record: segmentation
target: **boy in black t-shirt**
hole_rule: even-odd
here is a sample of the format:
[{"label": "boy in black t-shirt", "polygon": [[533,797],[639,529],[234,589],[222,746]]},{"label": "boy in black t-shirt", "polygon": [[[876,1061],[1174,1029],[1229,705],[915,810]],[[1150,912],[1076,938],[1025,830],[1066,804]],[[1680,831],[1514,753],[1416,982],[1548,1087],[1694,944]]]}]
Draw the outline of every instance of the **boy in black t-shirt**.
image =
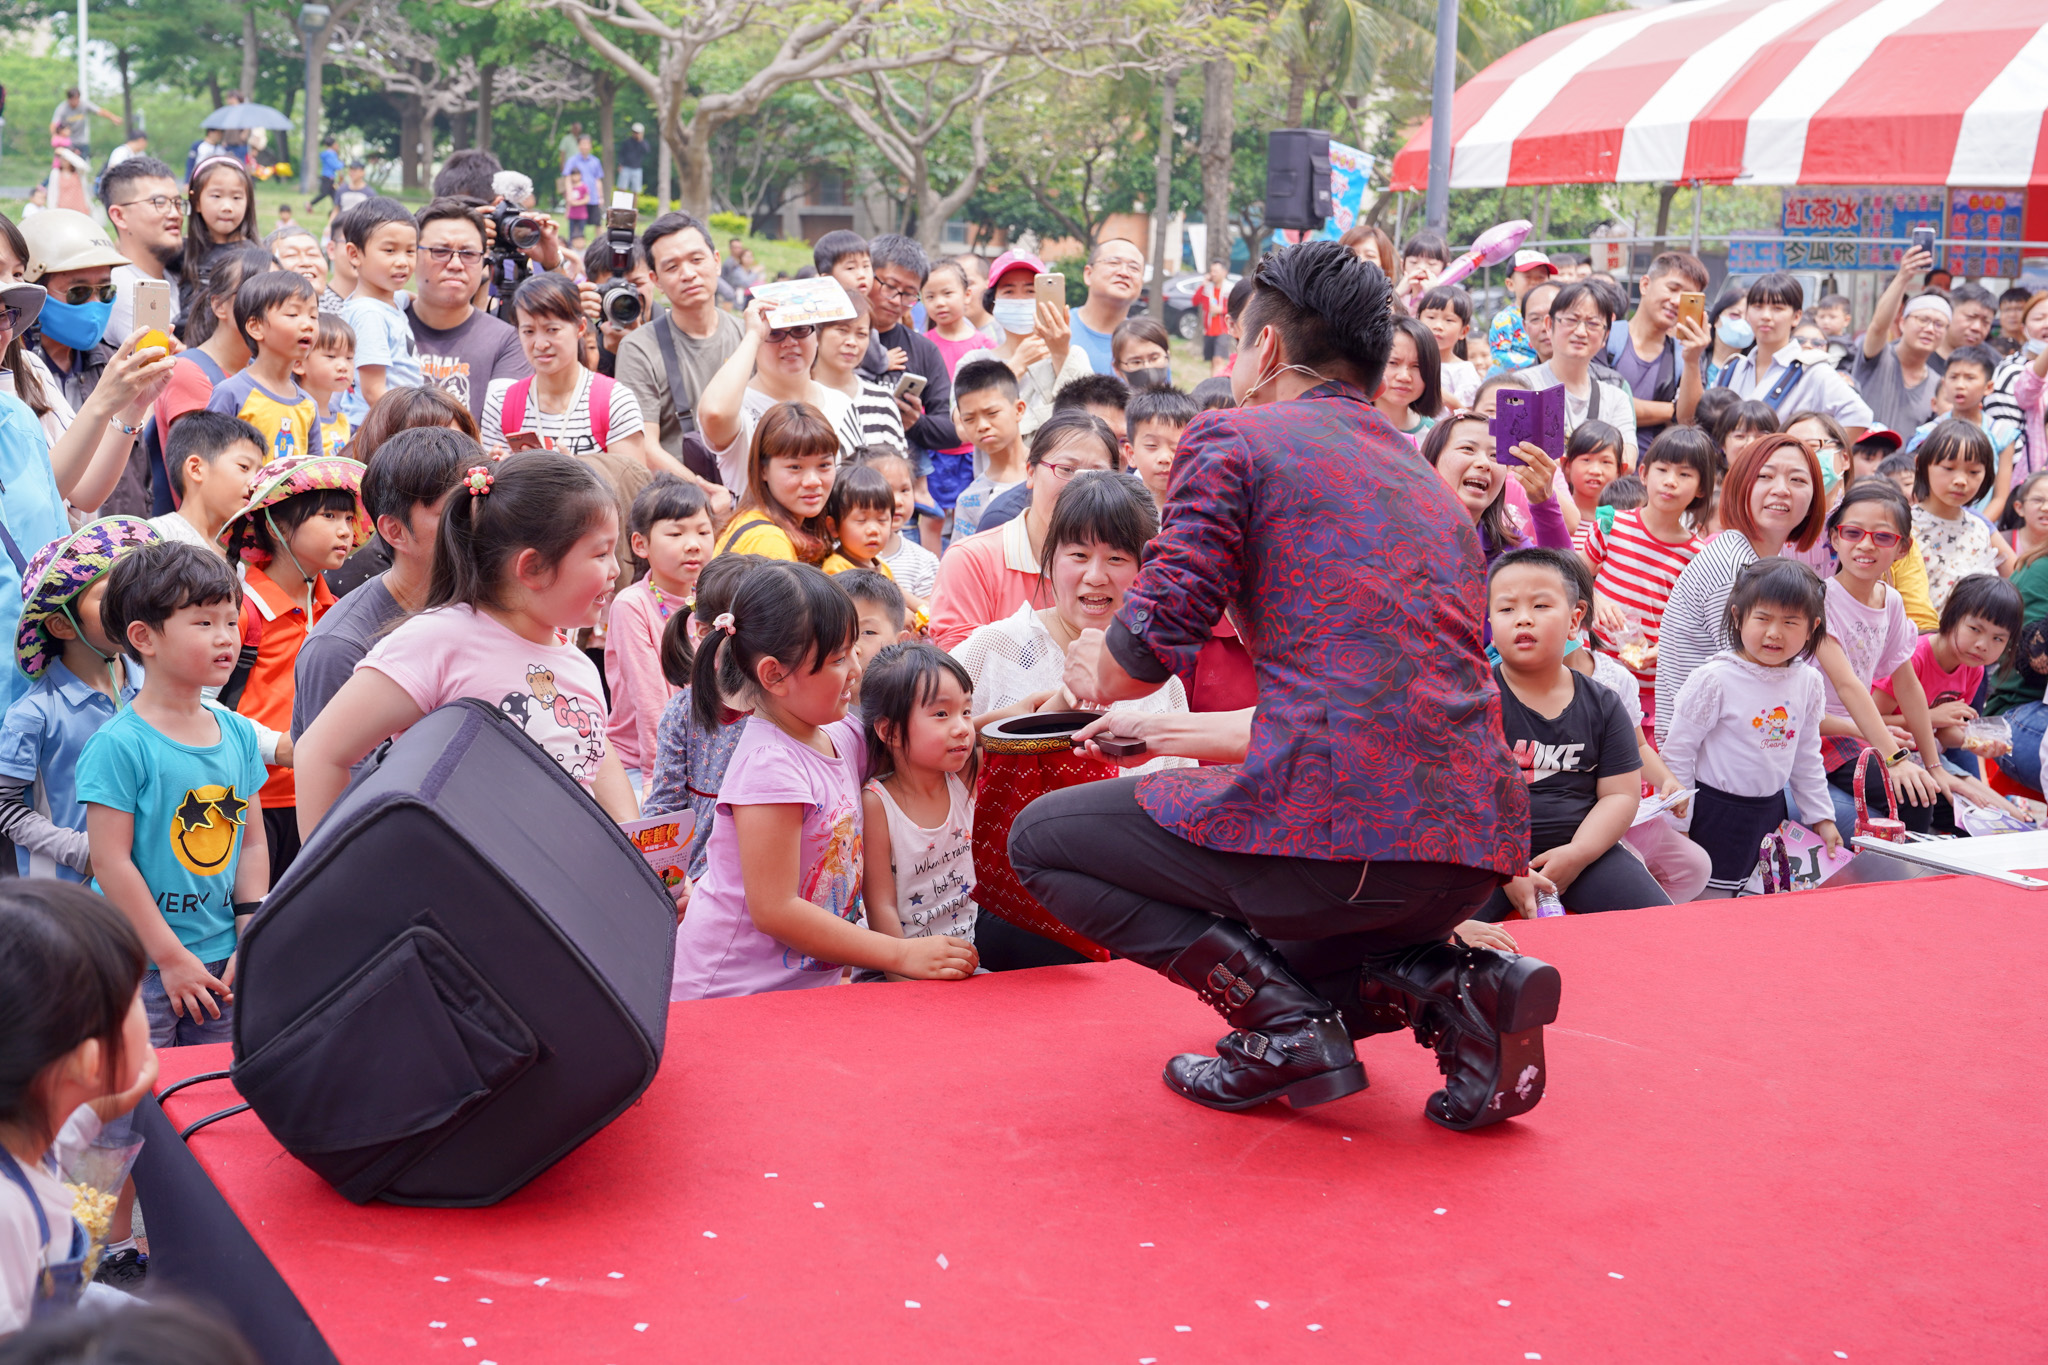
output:
[{"label": "boy in black t-shirt", "polygon": [[1497,921],[1513,913],[1534,917],[1538,892],[1554,890],[1569,912],[1590,912],[1670,904],[1642,862],[1618,843],[1638,810],[1641,762],[1635,729],[1613,692],[1564,665],[1566,646],[1577,634],[1589,604],[1581,599],[1581,578],[1563,552],[1534,548],[1510,552],[1494,562],[1489,575],[1489,615],[1499,662],[1494,672],[1502,697],[1504,733],[1530,785],[1531,870],[1496,892],[1479,917]]}]

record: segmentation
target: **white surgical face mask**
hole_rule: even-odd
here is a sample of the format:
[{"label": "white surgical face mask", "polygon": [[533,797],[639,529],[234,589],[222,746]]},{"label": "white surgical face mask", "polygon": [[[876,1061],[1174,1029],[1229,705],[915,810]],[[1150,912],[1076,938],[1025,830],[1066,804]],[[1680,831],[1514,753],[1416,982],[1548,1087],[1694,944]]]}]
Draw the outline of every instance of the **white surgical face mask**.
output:
[{"label": "white surgical face mask", "polygon": [[990,310],[992,318],[1007,332],[1020,335],[1032,332],[1036,324],[1036,301],[1029,298],[1013,298],[1009,299],[998,299]]},{"label": "white surgical face mask", "polygon": [[1751,325],[1745,318],[1723,318],[1717,329],[1717,335],[1722,344],[1736,350],[1744,350],[1755,342],[1755,333]]}]

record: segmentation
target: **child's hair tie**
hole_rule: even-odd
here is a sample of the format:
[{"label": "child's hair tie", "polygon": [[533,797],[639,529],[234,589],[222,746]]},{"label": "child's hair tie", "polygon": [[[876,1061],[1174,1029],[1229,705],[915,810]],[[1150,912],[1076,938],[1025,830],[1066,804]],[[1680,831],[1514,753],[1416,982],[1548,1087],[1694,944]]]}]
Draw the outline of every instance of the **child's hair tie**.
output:
[{"label": "child's hair tie", "polygon": [[490,492],[495,478],[487,466],[477,465],[469,468],[466,472],[464,484],[472,497],[482,496]]},{"label": "child's hair tie", "polygon": [[728,611],[718,615],[712,622],[712,629],[721,630],[730,636],[736,634],[736,622],[733,614]]}]

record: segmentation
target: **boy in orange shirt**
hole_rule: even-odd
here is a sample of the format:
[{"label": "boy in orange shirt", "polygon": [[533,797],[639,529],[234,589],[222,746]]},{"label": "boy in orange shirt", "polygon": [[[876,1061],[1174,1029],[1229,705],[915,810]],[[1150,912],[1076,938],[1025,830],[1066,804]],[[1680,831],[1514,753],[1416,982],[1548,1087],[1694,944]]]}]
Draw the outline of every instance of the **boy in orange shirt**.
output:
[{"label": "boy in orange shirt", "polygon": [[[301,457],[267,463],[256,475],[247,505],[222,529],[221,540],[232,560],[238,558],[247,567],[241,623],[242,650],[234,673],[221,693],[220,702],[264,728],[288,731],[295,695],[295,663],[310,628],[336,600],[323,577],[369,539],[370,522],[359,494],[364,465],[338,456]],[[289,767],[272,766],[260,796],[274,880],[283,874],[299,850],[294,776]]]}]

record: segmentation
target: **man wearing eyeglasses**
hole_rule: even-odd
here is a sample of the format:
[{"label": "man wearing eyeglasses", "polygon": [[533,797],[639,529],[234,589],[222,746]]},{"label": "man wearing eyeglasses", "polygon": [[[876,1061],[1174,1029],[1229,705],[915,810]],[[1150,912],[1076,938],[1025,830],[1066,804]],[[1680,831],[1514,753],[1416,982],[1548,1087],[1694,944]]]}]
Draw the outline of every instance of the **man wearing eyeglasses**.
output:
[{"label": "man wearing eyeglasses", "polygon": [[[916,502],[945,512],[950,508],[936,502],[929,480],[934,466],[932,452],[957,450],[961,445],[953,420],[951,372],[942,353],[930,339],[910,325],[910,316],[929,274],[930,260],[918,242],[898,234],[883,234],[867,245],[872,274],[868,292],[871,320],[882,353],[901,351],[906,358],[903,370],[925,379],[921,395],[898,392],[896,402],[913,458]],[[864,364],[861,373],[895,389],[902,372],[874,372]],[[937,551],[936,529],[927,517],[924,525],[932,531],[926,547]],[[959,486],[947,490],[957,499]]]},{"label": "man wearing eyeglasses", "polygon": [[1096,375],[1115,375],[1111,343],[1113,332],[1128,318],[1132,304],[1143,291],[1146,260],[1143,250],[1127,239],[1109,239],[1097,244],[1082,277],[1088,289],[1088,298],[1072,315],[1072,340],[1088,357]]},{"label": "man wearing eyeglasses", "polygon": [[514,327],[473,304],[484,279],[486,226],[482,212],[461,198],[435,198],[415,215],[419,242],[416,293],[407,315],[425,380],[446,390],[481,422],[486,395],[493,379],[518,379],[532,374]]},{"label": "man wearing eyeglasses", "polygon": [[[117,347],[133,329],[135,286],[144,279],[166,281],[171,264],[179,259],[182,243],[182,225],[186,202],[171,167],[154,157],[133,156],[111,166],[103,176],[98,190],[115,233],[115,247],[125,262],[113,268],[111,280],[117,290],[102,341]],[[180,290],[171,291],[171,321],[175,325],[181,317]]]}]

